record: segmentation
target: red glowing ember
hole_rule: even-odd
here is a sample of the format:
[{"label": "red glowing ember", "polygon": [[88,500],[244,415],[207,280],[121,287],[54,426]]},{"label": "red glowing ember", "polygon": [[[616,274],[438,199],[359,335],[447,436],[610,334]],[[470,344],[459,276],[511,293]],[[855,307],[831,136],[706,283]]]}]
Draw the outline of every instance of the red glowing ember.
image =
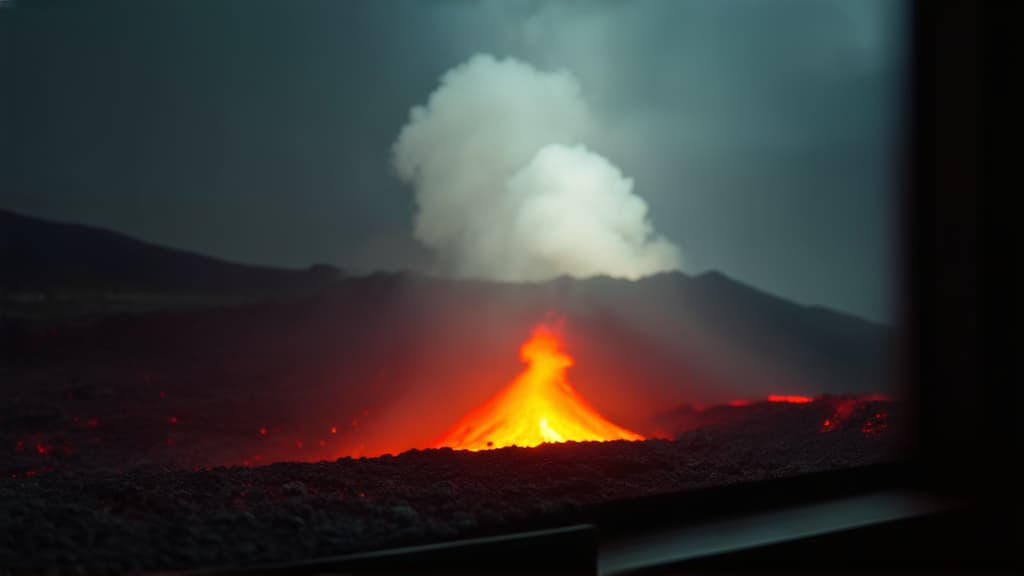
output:
[{"label": "red glowing ember", "polygon": [[520,348],[521,358],[528,366],[514,381],[490,400],[469,413],[437,443],[437,447],[448,447],[473,451],[511,446],[533,447],[546,442],[630,440],[643,440],[642,436],[608,421],[582,398],[565,377],[565,370],[573,364],[573,358],[563,351],[558,335],[545,326],[539,326],[534,331],[531,338]]},{"label": "red glowing ember", "polygon": [[[869,402],[891,402],[893,398],[880,394],[870,394],[863,396],[841,399],[833,411],[832,415],[824,421],[821,427],[821,432],[830,432],[845,427],[849,421],[853,419],[856,412],[860,410]],[[886,414],[883,412],[878,414],[864,425],[862,431],[867,435],[875,435],[883,433],[887,427]],[[877,426],[872,422],[878,422]]]},{"label": "red glowing ember", "polygon": [[769,402],[778,403],[784,403],[801,404],[813,402],[813,398],[805,396],[795,395],[769,395],[768,400]]},{"label": "red glowing ember", "polygon": [[872,417],[865,421],[862,427],[862,433],[867,436],[875,436],[883,434],[888,429],[888,414],[883,411],[881,412],[876,412]]}]

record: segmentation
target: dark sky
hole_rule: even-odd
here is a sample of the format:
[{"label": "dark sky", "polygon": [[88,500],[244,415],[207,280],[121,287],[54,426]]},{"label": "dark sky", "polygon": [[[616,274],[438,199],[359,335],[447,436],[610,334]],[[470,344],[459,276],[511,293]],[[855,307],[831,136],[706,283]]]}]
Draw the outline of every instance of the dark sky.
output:
[{"label": "dark sky", "polygon": [[151,241],[244,262],[300,267],[321,261],[356,270],[430,267],[431,255],[412,240],[413,191],[400,184],[390,163],[391,145],[414,105],[424,103],[442,73],[480,51],[521,58],[541,68],[566,68],[580,79],[585,98],[610,122],[592,145],[636,181],[635,192],[648,202],[655,229],[680,247],[687,272],[718,269],[742,281],[799,302],[829,306],[875,319],[891,318],[896,208],[899,193],[902,81],[907,73],[903,5],[885,0],[539,1],[488,0],[408,1],[43,1],[0,1],[0,208],[113,229]]}]

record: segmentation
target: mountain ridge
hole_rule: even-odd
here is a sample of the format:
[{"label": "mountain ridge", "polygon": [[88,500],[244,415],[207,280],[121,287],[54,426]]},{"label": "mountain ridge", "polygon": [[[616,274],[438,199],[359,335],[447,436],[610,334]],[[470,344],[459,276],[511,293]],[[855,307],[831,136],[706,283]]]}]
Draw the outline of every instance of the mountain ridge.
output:
[{"label": "mountain ridge", "polygon": [[344,278],[392,277],[397,279],[424,278],[499,286],[536,286],[552,288],[582,282],[640,283],[670,281],[711,285],[718,289],[747,290],[773,302],[784,302],[811,311],[818,310],[883,327],[889,325],[826,306],[800,304],[737,280],[718,270],[709,270],[695,274],[678,271],[668,271],[634,280],[603,275],[581,278],[564,275],[544,281],[523,283],[498,281],[481,278],[453,279],[416,270],[379,271],[357,276],[331,265],[316,262],[306,268],[287,268],[240,263],[190,250],[174,248],[139,239],[127,234],[79,223],[48,220],[0,208],[0,290],[119,290],[241,292],[271,293],[309,287]]}]

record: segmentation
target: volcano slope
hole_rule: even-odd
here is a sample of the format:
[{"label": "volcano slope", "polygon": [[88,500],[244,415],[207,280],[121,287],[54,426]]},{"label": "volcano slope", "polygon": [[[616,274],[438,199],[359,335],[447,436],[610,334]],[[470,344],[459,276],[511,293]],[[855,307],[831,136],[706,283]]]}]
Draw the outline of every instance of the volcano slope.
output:
[{"label": "volcano slope", "polygon": [[[227,305],[211,305],[93,315],[49,314],[19,304],[0,309],[0,395],[0,444],[10,449],[0,456],[0,473],[20,473],[19,454],[52,446],[51,468],[73,461],[104,466],[170,462],[179,467],[333,459],[343,455],[371,456],[433,446],[433,440],[512,381],[523,367],[517,351],[535,326],[553,316],[564,326],[565,347],[575,361],[566,375],[577,391],[609,421],[646,437],[659,435],[651,416],[685,402],[706,405],[779,395],[891,393],[890,329],[832,312],[793,305],[716,275],[694,277],[672,274],[633,282],[599,279],[555,281],[534,286],[448,280],[414,275],[380,275],[337,279],[311,289]],[[54,307],[64,306],[62,297],[53,297]],[[99,443],[104,449],[89,455]]]}]

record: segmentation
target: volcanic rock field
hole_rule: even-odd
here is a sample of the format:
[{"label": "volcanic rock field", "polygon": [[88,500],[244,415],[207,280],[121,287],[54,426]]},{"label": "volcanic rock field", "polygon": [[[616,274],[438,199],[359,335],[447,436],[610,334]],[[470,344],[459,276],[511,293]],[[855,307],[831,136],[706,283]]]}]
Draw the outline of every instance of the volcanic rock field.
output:
[{"label": "volcanic rock field", "polygon": [[[873,400],[858,403],[842,423],[826,430],[821,425],[836,413],[837,401],[824,399],[806,404],[768,403],[718,408],[731,416],[680,434],[676,441],[660,440],[552,444],[474,452],[445,449],[413,450],[399,455],[307,463],[276,463],[268,465],[177,469],[169,462],[125,470],[89,465],[88,460],[27,474],[9,473],[0,483],[0,565],[19,570],[58,566],[123,572],[237,566],[304,560],[352,552],[589,521],[603,505],[626,499],[866,465],[891,458],[900,447],[904,422],[898,403]],[[37,452],[24,458],[42,463],[48,456]]]}]

